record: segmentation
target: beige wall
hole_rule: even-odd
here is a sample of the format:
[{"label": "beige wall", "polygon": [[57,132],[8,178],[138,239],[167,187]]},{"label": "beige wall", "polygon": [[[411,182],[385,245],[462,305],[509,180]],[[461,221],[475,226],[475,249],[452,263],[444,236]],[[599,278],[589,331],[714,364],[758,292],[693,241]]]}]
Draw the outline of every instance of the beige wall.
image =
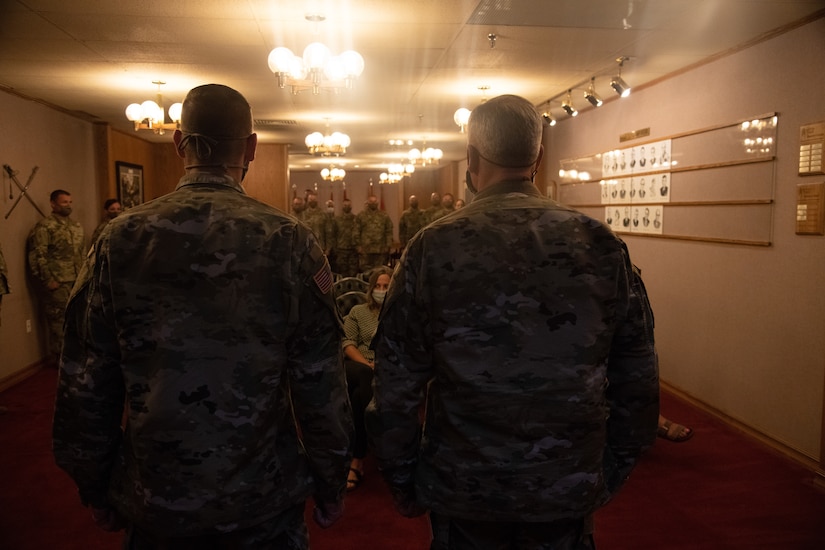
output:
[{"label": "beige wall", "polygon": [[772,247],[766,248],[660,239],[626,236],[634,262],[642,268],[655,313],[662,379],[712,407],[813,459],[819,459],[825,370],[825,237],[795,235],[796,185],[825,180],[825,176],[797,176],[797,162],[799,125],[825,120],[822,90],[825,84],[825,18],[644,89],[634,90],[631,96],[559,123],[547,134],[547,181],[556,177],[560,160],[619,148],[619,134],[649,127],[651,140],[776,111],[779,117]]},{"label": "beige wall", "polygon": [[[0,163],[7,164],[18,173],[17,178],[24,186],[34,166],[40,167],[29,188],[29,193],[44,213],[50,214],[49,195],[52,190],[62,188],[72,193],[74,212],[72,217],[82,224],[88,238],[96,226],[99,216],[98,192],[96,187],[94,133],[91,124],[34,102],[5,93],[0,93],[0,119],[4,128],[0,135]],[[30,229],[42,217],[24,197],[6,220],[6,216],[20,192],[3,171],[0,198],[0,242],[8,267],[12,293],[3,297],[0,317],[0,383],[27,367],[38,363],[45,355],[45,343],[42,339],[43,332],[36,304],[25,274],[25,239]],[[26,332],[26,320],[32,321],[32,332]],[[15,199],[9,199],[11,185]]]}]

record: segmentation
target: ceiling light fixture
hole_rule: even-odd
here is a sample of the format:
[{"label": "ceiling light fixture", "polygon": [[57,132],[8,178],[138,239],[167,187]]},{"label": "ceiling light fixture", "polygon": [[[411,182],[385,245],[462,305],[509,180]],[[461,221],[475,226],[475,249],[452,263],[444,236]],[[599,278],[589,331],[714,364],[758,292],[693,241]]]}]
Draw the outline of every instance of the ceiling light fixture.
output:
[{"label": "ceiling light fixture", "polygon": [[555,126],[557,122],[555,118],[547,111],[545,111],[541,115],[545,123],[549,126]]},{"label": "ceiling light fixture", "polygon": [[330,166],[329,168],[325,168],[320,172],[323,179],[331,182],[342,181],[346,175],[346,171],[343,169]]},{"label": "ceiling light fixture", "polygon": [[[278,84],[280,88],[290,85],[293,95],[310,88],[315,96],[323,89],[338,92],[342,88],[351,89],[355,80],[362,74],[365,64],[363,57],[356,50],[347,50],[335,57],[327,46],[319,42],[313,42],[304,49],[302,57],[295,56],[292,51],[285,47],[276,47],[269,53],[268,62],[269,69],[278,76]],[[311,22],[316,23],[326,20],[322,15],[308,15],[304,17]]]},{"label": "ceiling light fixture", "polygon": [[329,157],[330,156],[342,156],[346,154],[346,150],[351,144],[350,138],[347,134],[340,132],[334,132],[329,135],[329,122],[326,118],[327,126],[326,135],[319,132],[314,132],[306,136],[305,143],[310,153],[317,156]]},{"label": "ceiling light fixture", "polygon": [[568,90],[566,99],[562,102],[561,107],[569,116],[574,117],[578,115],[578,111],[573,107],[571,97],[571,91],[573,90]]},{"label": "ceiling light fixture", "polygon": [[471,112],[469,109],[463,107],[456,110],[454,114],[454,122],[459,126],[461,134],[465,132],[469,119]]},{"label": "ceiling light fixture", "polygon": [[443,151],[438,148],[426,147],[426,142],[424,142],[421,149],[413,148],[409,150],[408,155],[409,160],[412,165],[420,165],[425,166],[435,164],[437,165],[443,156]]},{"label": "ceiling light fixture", "polygon": [[623,63],[630,59],[623,56],[616,59],[619,66],[618,74],[612,77],[610,84],[611,86],[620,97],[628,97],[631,92],[631,87],[622,79],[621,74]]},{"label": "ceiling light fixture", "polygon": [[603,103],[601,97],[596,93],[595,88],[595,77],[591,77],[590,85],[584,93],[585,99],[595,107],[600,107]]},{"label": "ceiling light fixture", "polygon": [[142,130],[149,130],[159,135],[164,135],[166,130],[172,130],[179,129],[181,116],[182,107],[182,103],[175,103],[170,106],[168,114],[171,122],[166,123],[165,118],[161,90],[161,86],[166,83],[162,81],[152,81],[158,86],[158,91],[156,101],[148,100],[140,104],[136,103],[132,103],[125,109],[126,118],[134,123],[135,131]]},{"label": "ceiling light fixture", "polygon": [[415,170],[415,166],[411,164],[394,163],[387,166],[387,172],[381,173],[379,176],[379,183],[384,184],[391,184],[399,182],[405,177],[411,175]]}]

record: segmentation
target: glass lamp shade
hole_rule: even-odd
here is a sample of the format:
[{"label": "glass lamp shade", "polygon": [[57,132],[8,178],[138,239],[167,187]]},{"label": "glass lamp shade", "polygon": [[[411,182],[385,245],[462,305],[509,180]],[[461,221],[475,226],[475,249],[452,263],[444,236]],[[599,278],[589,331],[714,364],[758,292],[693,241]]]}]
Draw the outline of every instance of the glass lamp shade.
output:
[{"label": "glass lamp shade", "polygon": [[174,123],[179,123],[181,119],[182,107],[182,103],[177,102],[171,105],[168,111],[169,117]]},{"label": "glass lamp shade", "polygon": [[284,73],[288,74],[291,72],[294,55],[292,51],[285,47],[277,47],[271,51],[268,57],[268,66],[273,73]]},{"label": "glass lamp shade", "polygon": [[308,70],[315,70],[319,71],[324,69],[328,62],[331,56],[329,48],[320,42],[313,42],[306,47],[303,53],[303,61],[304,67]]},{"label": "glass lamp shade", "polygon": [[357,52],[353,50],[348,50],[341,53],[339,57],[345,76],[351,78],[360,76],[364,70],[365,64],[363,57]]},{"label": "glass lamp shade", "polygon": [[134,103],[128,105],[125,111],[126,116],[129,121],[135,122],[139,122],[143,120],[143,111],[140,104]]},{"label": "glass lamp shade", "polygon": [[465,108],[459,108],[454,115],[454,121],[458,126],[462,127],[467,126],[471,112]]},{"label": "glass lamp shade", "polygon": [[305,143],[307,147],[316,147],[324,144],[324,136],[319,132],[314,132],[308,135],[307,135],[305,139]]}]

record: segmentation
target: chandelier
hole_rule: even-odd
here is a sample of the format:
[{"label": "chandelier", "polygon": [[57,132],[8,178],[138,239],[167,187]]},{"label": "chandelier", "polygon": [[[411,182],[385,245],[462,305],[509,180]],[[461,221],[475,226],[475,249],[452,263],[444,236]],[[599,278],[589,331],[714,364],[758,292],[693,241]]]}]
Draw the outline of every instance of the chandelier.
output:
[{"label": "chandelier", "polygon": [[379,183],[384,184],[391,184],[399,182],[405,177],[411,175],[415,170],[415,166],[411,164],[392,163],[387,168],[387,172],[381,173],[379,176]]},{"label": "chandelier", "polygon": [[171,121],[167,123],[165,120],[161,87],[166,82],[158,81],[152,81],[158,86],[158,91],[156,101],[146,100],[140,104],[136,103],[132,103],[126,108],[125,113],[128,120],[134,122],[135,131],[142,130],[150,130],[159,135],[164,135],[166,130],[172,130],[179,129],[181,116],[182,103],[175,103],[170,106],[168,114]]},{"label": "chandelier", "polygon": [[321,172],[322,179],[332,182],[341,181],[345,178],[346,174],[345,170],[340,168],[336,168],[331,166],[330,168],[324,168]]},{"label": "chandelier", "polygon": [[438,164],[443,155],[443,151],[441,149],[429,147],[422,147],[423,151],[417,148],[410,149],[408,153],[408,157],[411,164],[425,166],[427,165]]},{"label": "chandelier", "polygon": [[350,138],[347,134],[340,132],[334,132],[329,135],[329,125],[327,121],[326,135],[316,131],[306,136],[305,143],[310,153],[317,156],[327,157],[332,156],[341,156],[346,154],[346,149],[350,146],[351,142]]},{"label": "chandelier", "polygon": [[[310,88],[315,96],[323,89],[330,90],[336,93],[342,88],[351,89],[355,80],[362,74],[365,65],[363,57],[356,50],[347,50],[338,55],[333,55],[330,49],[321,42],[312,42],[305,48],[301,58],[285,47],[276,47],[269,53],[268,62],[269,69],[278,76],[278,84],[280,88],[290,85],[293,95]],[[304,17],[309,21],[316,24],[325,20],[323,15],[310,14]]]}]

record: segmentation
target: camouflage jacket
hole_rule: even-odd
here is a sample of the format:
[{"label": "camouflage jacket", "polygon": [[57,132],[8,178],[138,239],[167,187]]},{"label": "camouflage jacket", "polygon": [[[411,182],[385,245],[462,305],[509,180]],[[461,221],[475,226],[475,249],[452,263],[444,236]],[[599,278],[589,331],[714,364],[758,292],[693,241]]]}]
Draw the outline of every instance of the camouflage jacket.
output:
[{"label": "camouflage jacket", "polygon": [[335,232],[336,242],[335,249],[347,250],[356,249],[358,245],[356,226],[356,215],[351,213],[342,213],[334,218]]},{"label": "camouflage jacket", "polygon": [[426,224],[430,223],[446,215],[447,210],[442,207],[438,206],[438,207],[431,206],[424,211],[426,218]]},{"label": "camouflage jacket", "polygon": [[330,235],[332,229],[328,227],[328,216],[326,212],[320,208],[316,207],[314,208],[307,208],[303,213],[302,221],[310,227],[317,238],[323,250],[327,252],[332,246]]},{"label": "camouflage jacket", "polygon": [[0,250],[0,297],[4,294],[8,294],[11,292],[8,280],[8,270],[6,262],[1,247]]},{"label": "camouflage jacket", "polygon": [[426,213],[418,208],[409,208],[402,213],[399,222],[399,239],[402,247],[406,246],[407,242],[422,228],[427,225],[428,221]]},{"label": "camouflage jacket", "polygon": [[52,214],[37,223],[30,232],[27,242],[27,253],[30,272],[44,287],[51,281],[62,283],[71,282],[76,280],[81,268],[86,251],[85,246],[84,232],[80,224],[68,217],[63,217],[56,214]]},{"label": "camouflage jacket", "polygon": [[385,253],[389,250],[393,243],[393,225],[391,220],[387,214],[380,210],[371,210],[368,208],[359,213],[356,218],[357,219],[355,232],[357,236],[356,241],[365,253]]},{"label": "camouflage jacket", "polygon": [[[260,523],[305,500],[310,494],[327,503],[342,500],[350,458],[351,415],[342,363],[341,330],[333,302],[330,269],[312,233],[293,218],[251,198],[233,180],[219,176],[186,175],[173,193],[130,209],[109,223],[89,256],[69,302],[53,429],[53,447],[58,465],[76,481],[83,503],[113,506],[125,517],[153,534],[185,536],[233,530]],[[126,404],[125,429],[120,433],[124,400]]]},{"label": "camouflage jacket", "polygon": [[[641,452],[655,441],[658,411],[658,367],[650,316],[623,242],[604,224],[541,196],[529,181],[508,181],[486,188],[465,208],[426,227],[408,244],[385,300],[373,346],[376,351],[374,399],[367,411],[367,427],[381,471],[394,490],[416,495],[420,504],[443,515],[481,520],[535,522],[584,517],[606,502],[626,479]],[[422,426],[418,415],[426,399],[426,419]]]}]

